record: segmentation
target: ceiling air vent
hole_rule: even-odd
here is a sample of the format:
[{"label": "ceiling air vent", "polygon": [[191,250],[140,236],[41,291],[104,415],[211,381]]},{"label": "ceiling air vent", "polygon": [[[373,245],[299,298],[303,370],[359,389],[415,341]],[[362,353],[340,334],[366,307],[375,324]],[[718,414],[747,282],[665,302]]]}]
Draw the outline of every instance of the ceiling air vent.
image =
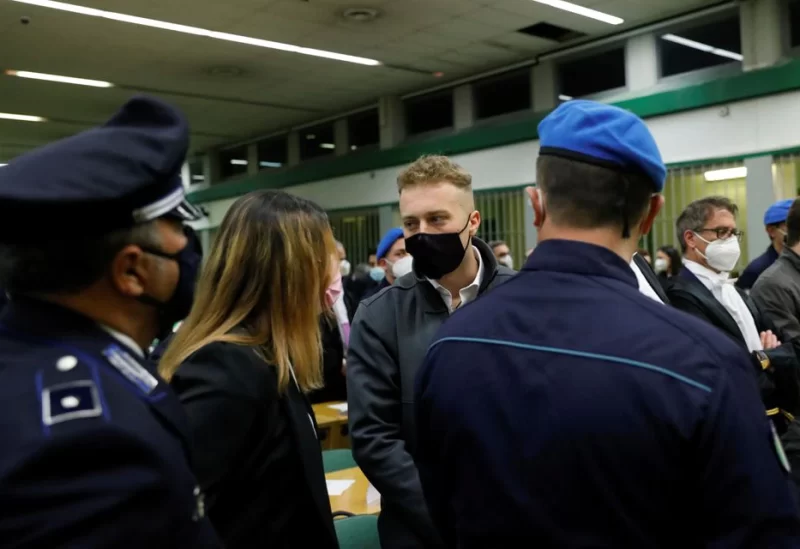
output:
[{"label": "ceiling air vent", "polygon": [[520,28],[517,32],[531,36],[558,42],[564,42],[588,36],[584,33],[544,22],[541,22],[521,29]]}]

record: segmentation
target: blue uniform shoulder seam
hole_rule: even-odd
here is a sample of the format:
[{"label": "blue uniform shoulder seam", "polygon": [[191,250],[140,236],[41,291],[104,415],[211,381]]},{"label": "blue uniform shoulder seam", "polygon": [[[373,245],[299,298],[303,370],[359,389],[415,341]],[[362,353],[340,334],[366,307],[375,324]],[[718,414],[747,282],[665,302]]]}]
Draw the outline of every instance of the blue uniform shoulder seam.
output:
[{"label": "blue uniform shoulder seam", "polygon": [[503,340],[483,338],[450,336],[436,341],[430,346],[429,350],[442,343],[449,342],[463,342],[510,347],[519,349],[572,356],[620,364],[644,369],[664,375],[706,392],[712,393],[711,387],[682,375],[658,366],[647,363],[610,355],[552,347],[521,343]]}]

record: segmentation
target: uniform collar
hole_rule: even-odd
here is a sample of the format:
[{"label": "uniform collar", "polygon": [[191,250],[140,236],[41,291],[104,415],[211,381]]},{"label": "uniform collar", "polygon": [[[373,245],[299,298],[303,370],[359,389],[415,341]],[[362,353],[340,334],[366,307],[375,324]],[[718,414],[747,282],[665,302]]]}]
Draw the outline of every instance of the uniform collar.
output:
[{"label": "uniform collar", "polygon": [[140,358],[145,360],[146,355],[139,345],[129,336],[118,331],[104,324],[98,323],[99,327]]},{"label": "uniform collar", "polygon": [[616,279],[638,290],[639,285],[636,276],[628,264],[617,254],[606,248],[584,242],[568,240],[552,239],[540,243],[533,251],[523,267],[523,271],[544,271],[606,277]]},{"label": "uniform collar", "polygon": [[780,257],[791,265],[797,270],[800,271],[800,256],[787,246],[782,252]]}]

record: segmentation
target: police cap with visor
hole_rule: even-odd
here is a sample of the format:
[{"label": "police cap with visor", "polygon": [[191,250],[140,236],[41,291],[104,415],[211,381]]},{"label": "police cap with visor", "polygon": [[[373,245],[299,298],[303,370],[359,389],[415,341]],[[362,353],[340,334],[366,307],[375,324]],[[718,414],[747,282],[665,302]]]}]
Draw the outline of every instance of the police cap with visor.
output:
[{"label": "police cap with visor", "polygon": [[189,128],[185,117],[175,108],[157,99],[141,96],[130,99],[106,124],[47,145],[12,160],[6,167],[0,168],[0,240],[11,244],[34,238],[92,238],[167,216],[183,221],[195,221],[203,216],[201,211],[186,201],[181,175],[189,144]]}]

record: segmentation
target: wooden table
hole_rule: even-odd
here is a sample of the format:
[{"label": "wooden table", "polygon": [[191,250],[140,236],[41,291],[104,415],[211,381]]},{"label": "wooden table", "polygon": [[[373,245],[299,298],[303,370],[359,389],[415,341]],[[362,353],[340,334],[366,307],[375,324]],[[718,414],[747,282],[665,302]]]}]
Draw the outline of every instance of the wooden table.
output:
[{"label": "wooden table", "polygon": [[333,449],[350,448],[350,442],[347,429],[348,415],[330,407],[333,404],[342,404],[338,402],[317,403],[312,406],[316,419],[319,430],[319,437],[322,449]]},{"label": "wooden table", "polygon": [[329,496],[331,507],[333,512],[344,511],[358,515],[365,514],[376,515],[380,513],[381,508],[379,500],[369,506],[367,503],[367,491],[369,486],[369,482],[361,470],[357,467],[326,474],[326,480],[355,480],[355,483],[339,496]]}]

